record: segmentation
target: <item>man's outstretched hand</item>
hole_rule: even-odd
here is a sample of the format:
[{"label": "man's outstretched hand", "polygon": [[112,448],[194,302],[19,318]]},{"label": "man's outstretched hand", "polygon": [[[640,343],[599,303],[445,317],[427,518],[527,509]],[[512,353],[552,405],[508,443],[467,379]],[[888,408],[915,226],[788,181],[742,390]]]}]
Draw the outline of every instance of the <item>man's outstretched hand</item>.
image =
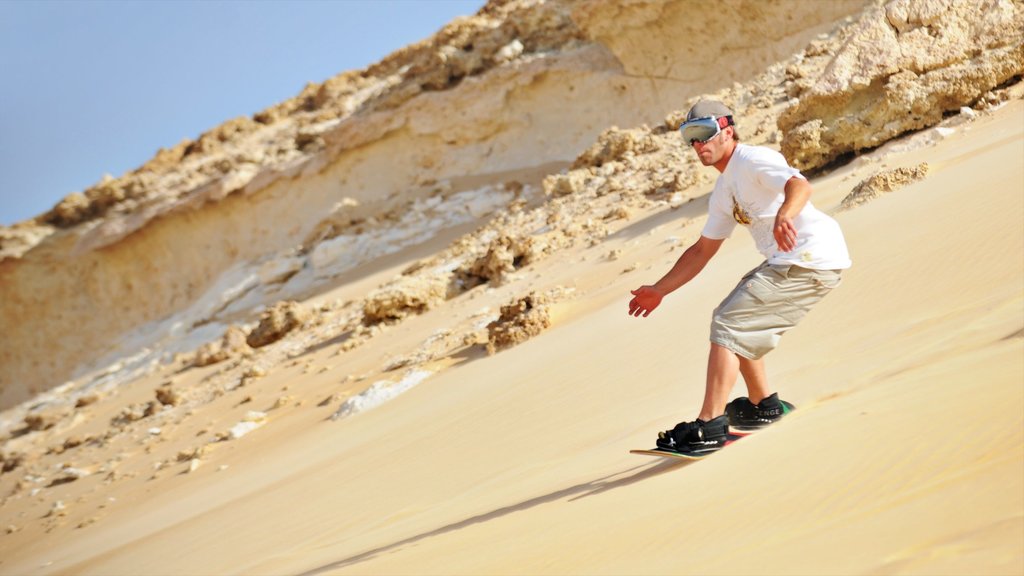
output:
[{"label": "man's outstretched hand", "polygon": [[629,315],[637,317],[647,317],[653,310],[659,306],[664,296],[660,291],[652,286],[646,285],[630,292],[635,296],[629,303]]}]

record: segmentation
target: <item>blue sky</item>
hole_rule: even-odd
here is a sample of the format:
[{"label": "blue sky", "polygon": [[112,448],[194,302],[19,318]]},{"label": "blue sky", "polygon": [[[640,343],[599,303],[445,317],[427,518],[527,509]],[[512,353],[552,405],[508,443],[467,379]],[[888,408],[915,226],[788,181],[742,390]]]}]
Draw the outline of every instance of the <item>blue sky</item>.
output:
[{"label": "blue sky", "polygon": [[456,16],[474,14],[486,0],[461,0],[179,1],[0,0],[0,225],[9,225],[45,212],[67,194],[89,188],[106,173],[118,176],[145,163],[157,150],[196,136],[228,119],[251,114],[296,95],[308,82],[321,82],[345,70],[363,68],[403,46],[428,37]]}]

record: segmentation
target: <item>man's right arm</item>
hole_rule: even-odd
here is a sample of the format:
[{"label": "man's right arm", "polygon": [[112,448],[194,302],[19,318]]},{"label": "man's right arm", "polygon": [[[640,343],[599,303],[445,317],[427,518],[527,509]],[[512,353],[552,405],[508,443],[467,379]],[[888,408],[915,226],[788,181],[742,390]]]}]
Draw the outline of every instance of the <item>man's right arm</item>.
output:
[{"label": "man's right arm", "polygon": [[701,235],[698,240],[684,252],[669,271],[653,285],[645,285],[631,292],[634,296],[629,306],[629,313],[633,316],[648,316],[660,303],[663,297],[681,287],[697,276],[719,249],[725,239],[712,239]]}]

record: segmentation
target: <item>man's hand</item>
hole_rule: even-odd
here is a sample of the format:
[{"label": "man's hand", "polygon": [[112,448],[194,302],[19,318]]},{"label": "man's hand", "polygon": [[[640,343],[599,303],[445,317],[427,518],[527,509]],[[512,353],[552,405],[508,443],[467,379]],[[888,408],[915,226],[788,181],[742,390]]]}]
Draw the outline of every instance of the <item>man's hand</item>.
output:
[{"label": "man's hand", "polygon": [[792,250],[796,247],[797,232],[795,227],[791,218],[785,216],[780,212],[776,217],[773,231],[773,235],[781,252],[788,252]]},{"label": "man's hand", "polygon": [[637,317],[647,317],[653,310],[659,306],[664,296],[662,292],[652,286],[646,285],[630,292],[635,296],[629,303],[629,315]]},{"label": "man's hand", "polygon": [[811,185],[803,178],[798,176],[793,176],[786,183],[784,188],[785,200],[779,209],[774,222],[773,234],[780,251],[789,252],[796,248],[797,231],[792,219],[797,217],[806,205],[812,193]]}]

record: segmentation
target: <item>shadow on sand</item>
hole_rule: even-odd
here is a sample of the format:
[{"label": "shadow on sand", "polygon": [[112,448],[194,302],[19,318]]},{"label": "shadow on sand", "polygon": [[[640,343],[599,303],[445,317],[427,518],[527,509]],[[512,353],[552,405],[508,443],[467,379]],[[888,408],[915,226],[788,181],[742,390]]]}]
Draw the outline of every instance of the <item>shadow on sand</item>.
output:
[{"label": "shadow on sand", "polygon": [[637,466],[618,473],[573,486],[474,516],[425,532],[352,556],[302,572],[299,576],[316,576],[324,573],[362,563],[378,556],[418,542],[504,517],[510,514],[526,510],[548,503],[567,498],[571,502],[635,483],[694,463],[689,461],[680,461],[670,460]]}]

